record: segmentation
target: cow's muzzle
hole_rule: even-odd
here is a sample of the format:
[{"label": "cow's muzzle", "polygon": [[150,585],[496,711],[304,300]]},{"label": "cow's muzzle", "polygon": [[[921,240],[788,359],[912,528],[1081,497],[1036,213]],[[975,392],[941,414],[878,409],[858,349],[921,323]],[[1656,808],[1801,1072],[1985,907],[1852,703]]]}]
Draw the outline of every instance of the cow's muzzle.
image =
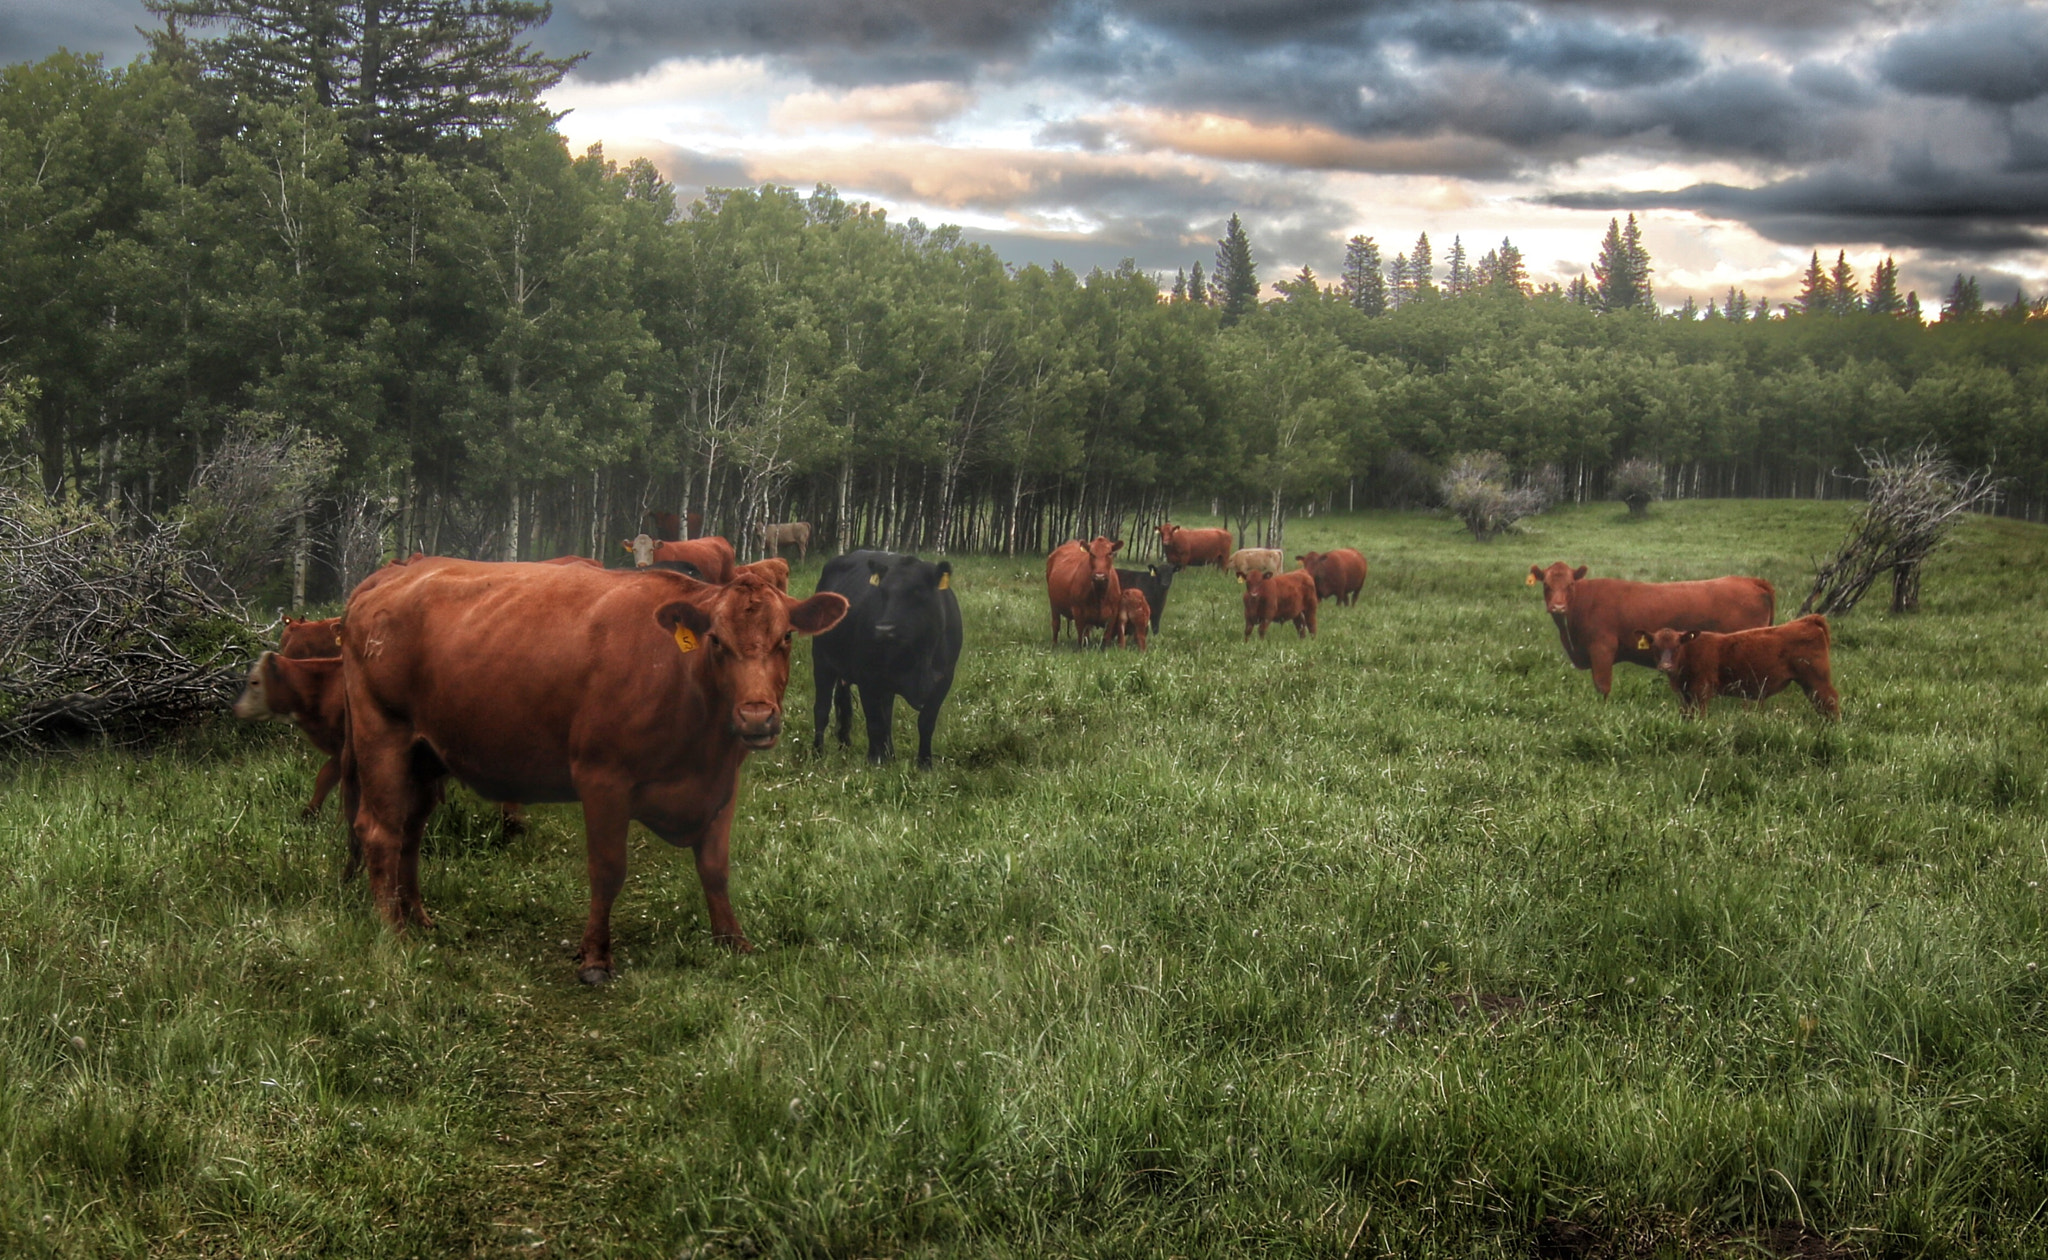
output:
[{"label": "cow's muzzle", "polygon": [[734,731],[742,744],[754,751],[765,751],[775,746],[782,727],[782,714],[779,707],[760,702],[739,705],[735,713]]}]

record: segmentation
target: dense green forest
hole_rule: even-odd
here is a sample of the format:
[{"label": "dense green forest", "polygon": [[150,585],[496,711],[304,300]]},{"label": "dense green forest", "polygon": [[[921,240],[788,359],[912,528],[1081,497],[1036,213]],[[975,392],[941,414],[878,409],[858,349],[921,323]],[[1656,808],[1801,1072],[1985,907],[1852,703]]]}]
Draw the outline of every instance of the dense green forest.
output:
[{"label": "dense green forest", "polygon": [[[1523,474],[1550,467],[1572,498],[1598,497],[1618,460],[1657,459],[1673,496],[1853,496],[1858,449],[1940,442],[1960,464],[1993,466],[2008,479],[2005,511],[2038,518],[2048,504],[2048,321],[2025,303],[1983,310],[1963,278],[1933,324],[1897,297],[1894,276],[1815,268],[1798,300],[1659,312],[1635,224],[1609,232],[1593,281],[1534,291],[1510,244],[1439,268],[1425,239],[1389,263],[1361,236],[1336,285],[1298,274],[1261,302],[1255,243],[1233,219],[1208,276],[1013,267],[953,229],[901,222],[825,189],[723,189],[687,205],[651,165],[570,152],[539,95],[570,68],[520,44],[547,7],[494,2],[313,6],[258,0],[161,0],[152,53],[123,68],[68,53],[0,70],[0,443],[47,492],[146,518],[225,512],[273,575],[293,543],[329,591],[395,548],[501,557],[615,553],[648,508],[701,512],[707,530],[743,539],[760,520],[811,519],[830,544],[1033,551],[1074,533],[1137,530],[1174,504],[1218,511],[1265,535],[1304,511],[1427,503],[1442,464],[1459,451],[1497,449]],[[246,505],[251,463],[294,488],[268,516]],[[337,19],[313,32],[292,23],[314,11]]]}]

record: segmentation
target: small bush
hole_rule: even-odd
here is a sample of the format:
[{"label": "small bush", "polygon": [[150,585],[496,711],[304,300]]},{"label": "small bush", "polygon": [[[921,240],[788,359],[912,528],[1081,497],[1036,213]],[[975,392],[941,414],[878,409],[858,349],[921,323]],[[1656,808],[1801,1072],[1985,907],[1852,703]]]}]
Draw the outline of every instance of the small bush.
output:
[{"label": "small bush", "polygon": [[1445,507],[1463,523],[1477,541],[1490,541],[1523,519],[1541,512],[1556,496],[1556,488],[1548,485],[1541,473],[1520,487],[1510,487],[1506,460],[1497,452],[1483,451],[1461,454],[1452,461],[1439,486]]},{"label": "small bush", "polygon": [[1664,480],[1662,466],[1655,460],[1644,457],[1635,457],[1623,461],[1612,470],[1611,491],[1613,499],[1626,504],[1632,516],[1642,516],[1646,514],[1650,504],[1662,498]]}]

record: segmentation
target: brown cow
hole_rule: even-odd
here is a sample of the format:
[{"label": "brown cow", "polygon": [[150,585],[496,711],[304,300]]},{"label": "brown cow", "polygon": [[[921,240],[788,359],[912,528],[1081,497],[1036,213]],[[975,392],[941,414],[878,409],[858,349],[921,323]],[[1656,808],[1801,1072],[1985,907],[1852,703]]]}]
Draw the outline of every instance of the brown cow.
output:
[{"label": "brown cow", "polygon": [[1265,638],[1268,625],[1277,622],[1293,622],[1300,638],[1315,635],[1319,599],[1314,578],[1306,571],[1296,570],[1270,576],[1258,571],[1242,575],[1239,580],[1244,584],[1245,640],[1249,642],[1255,625],[1261,640]]},{"label": "brown cow", "polygon": [[1284,565],[1283,553],[1279,549],[1269,548],[1248,548],[1233,552],[1222,567],[1242,578],[1252,573],[1261,573],[1268,577],[1281,573]]},{"label": "brown cow", "polygon": [[844,616],[848,601],[830,591],[795,601],[754,573],[717,588],[672,572],[600,573],[578,568],[436,559],[351,595],[343,639],[349,715],[345,792],[378,909],[394,928],[432,925],[418,891],[418,853],[422,827],[444,777],[451,774],[493,801],[582,803],[591,901],[579,962],[579,979],[600,984],[613,975],[609,912],[625,876],[629,822],[638,821],[672,844],[692,847],[715,939],[750,951],[728,897],[729,844],[740,770],[748,752],[773,748],[780,734],[793,637],[827,630]]},{"label": "brown cow", "polygon": [[812,527],[808,521],[776,524],[764,524],[757,526],[757,536],[763,548],[771,554],[777,553],[783,545],[796,545],[799,549],[799,563],[805,559],[812,534]]},{"label": "brown cow", "polygon": [[1360,552],[1349,548],[1340,548],[1327,552],[1309,552],[1296,557],[1302,568],[1314,577],[1319,600],[1335,600],[1341,605],[1355,604],[1366,580],[1367,562]]},{"label": "brown cow", "polygon": [[1832,685],[1829,660],[1830,632],[1826,618],[1816,613],[1779,625],[1726,633],[1671,629],[1637,630],[1635,647],[1653,654],[1656,668],[1666,675],[1687,717],[1703,714],[1713,696],[1723,694],[1743,697],[1760,703],[1796,681],[1817,711],[1831,719],[1840,717],[1839,697]]},{"label": "brown cow", "polygon": [[676,542],[656,542],[643,534],[621,545],[633,555],[636,569],[659,568],[670,569],[712,584],[724,584],[731,581],[736,567],[736,556],[730,543],[722,537],[714,536]]},{"label": "brown cow", "polygon": [[1105,647],[1122,612],[1122,588],[1113,564],[1114,553],[1122,547],[1122,541],[1098,536],[1090,542],[1069,541],[1054,549],[1048,556],[1046,572],[1053,640],[1057,645],[1063,620],[1071,620],[1075,627],[1078,647],[1086,647],[1089,629],[1103,626]]},{"label": "brown cow", "polygon": [[296,619],[287,615],[283,617],[278,654],[291,659],[309,659],[340,657],[340,618],[310,619]]},{"label": "brown cow", "polygon": [[1144,592],[1133,587],[1123,587],[1122,592],[1122,614],[1116,625],[1116,641],[1120,646],[1126,645],[1134,636],[1138,650],[1147,650],[1147,637],[1152,615],[1152,610]]},{"label": "brown cow", "polygon": [[250,670],[242,692],[232,707],[236,717],[247,720],[275,719],[292,721],[327,759],[317,773],[313,795],[302,811],[303,818],[315,815],[340,776],[339,756],[346,733],[346,712],[340,656],[294,657],[281,653],[265,652]]},{"label": "brown cow", "polygon": [[766,559],[736,566],[735,575],[750,573],[756,573],[766,578],[779,591],[786,593],[788,589],[789,563],[778,556]]},{"label": "brown cow", "polygon": [[1211,564],[1222,568],[1235,543],[1229,530],[1218,528],[1186,529],[1169,522],[1162,522],[1158,527],[1164,558],[1177,567]]},{"label": "brown cow", "polygon": [[1654,668],[1653,656],[1635,646],[1635,629],[1643,626],[1724,633],[1770,625],[1774,617],[1775,591],[1770,582],[1753,577],[1725,577],[1712,580],[1656,583],[1586,578],[1586,565],[1574,569],[1559,561],[1546,569],[1532,564],[1526,584],[1544,586],[1545,604],[1556,625],[1564,651],[1576,669],[1591,669],[1596,690],[1604,697],[1610,694],[1613,664],[1620,661]]}]

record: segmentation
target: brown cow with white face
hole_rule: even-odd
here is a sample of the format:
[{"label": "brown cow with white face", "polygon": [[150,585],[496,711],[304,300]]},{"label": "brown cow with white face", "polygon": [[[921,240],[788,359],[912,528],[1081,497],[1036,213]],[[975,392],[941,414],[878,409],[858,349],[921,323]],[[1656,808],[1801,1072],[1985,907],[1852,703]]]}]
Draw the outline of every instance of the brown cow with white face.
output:
[{"label": "brown cow with white face", "polygon": [[489,800],[582,803],[592,901],[578,971],[585,983],[601,983],[613,975],[609,912],[625,876],[628,826],[636,820],[672,844],[693,849],[714,936],[738,950],[749,950],[727,893],[730,835],[741,765],[749,752],[771,748],[780,737],[792,639],[831,628],[846,612],[847,600],[832,592],[794,601],[757,573],[714,587],[677,574],[435,559],[387,575],[351,595],[343,639],[349,727],[344,785],[377,906],[391,926],[431,925],[420,897],[417,867],[421,830],[445,776],[453,775]]},{"label": "brown cow with white face", "polygon": [[1112,559],[1123,543],[1099,535],[1090,542],[1069,541],[1052,550],[1047,559],[1047,581],[1053,642],[1058,644],[1062,622],[1070,619],[1075,627],[1078,647],[1085,647],[1090,629],[1103,627],[1105,647],[1122,615],[1122,587]]}]

